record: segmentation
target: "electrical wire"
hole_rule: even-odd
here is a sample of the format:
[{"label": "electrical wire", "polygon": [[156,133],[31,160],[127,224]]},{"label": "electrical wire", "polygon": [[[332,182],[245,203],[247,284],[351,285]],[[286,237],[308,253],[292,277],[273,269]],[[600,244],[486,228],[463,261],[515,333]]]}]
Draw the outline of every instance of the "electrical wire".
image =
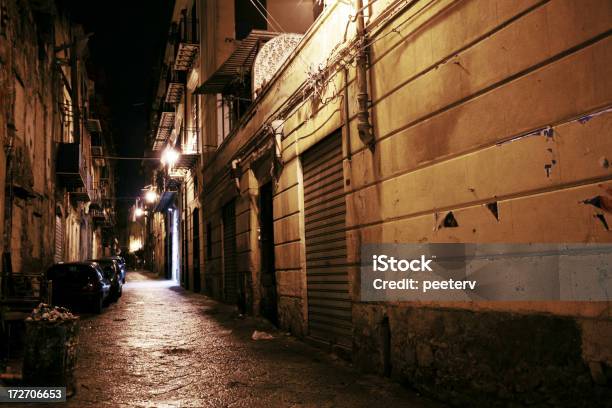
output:
[{"label": "electrical wire", "polygon": [[[251,3],[263,17],[270,26],[274,27],[273,21],[277,26],[279,31],[283,33],[288,33],[276,19],[271,12],[268,11],[259,0],[250,0]],[[296,54],[297,57],[303,65],[308,75],[310,71],[310,67],[300,54]],[[269,14],[270,18],[267,17]]]},{"label": "electrical wire", "polygon": [[282,32],[286,33],[287,32],[281,25],[274,17],[272,13],[267,10],[266,9],[264,5],[259,1],[261,0],[255,0],[263,10],[265,10],[272,20],[275,22]]},{"label": "electrical wire", "polygon": [[[338,43],[331,52],[337,51],[336,55],[330,55],[327,60],[324,68],[320,70],[318,77],[326,76],[327,80],[318,86],[321,88],[325,88],[341,70],[348,66],[352,66],[359,52],[367,48],[391,34],[396,33],[401,34],[400,28],[412,19],[423,10],[436,1],[430,0],[413,15],[410,16],[394,27],[387,33],[369,42],[359,45],[359,39],[355,39],[338,51],[342,43]],[[415,0],[403,0],[404,4],[402,7],[400,0],[390,8],[398,11],[388,17],[385,21],[387,21],[397,14],[407,5]],[[330,102],[338,98],[340,94],[336,91],[332,96],[325,99],[320,98],[322,102],[321,108]],[[306,97],[301,103],[289,112],[292,113],[303,106],[303,104],[307,102],[308,98]],[[310,82],[316,82],[316,78],[310,78]],[[329,69],[335,66],[335,70]],[[316,92],[320,97],[320,93]]]},{"label": "electrical wire", "polygon": [[135,160],[139,161],[146,160],[154,160],[158,161],[161,159],[157,157],[137,157],[117,156],[102,156],[103,159],[116,160]]},{"label": "electrical wire", "polygon": [[266,11],[264,7],[264,12],[262,12],[254,0],[249,0],[253,6],[257,11],[272,28],[278,31],[283,31],[284,33],[284,30],[282,30],[282,27],[275,28],[271,21],[268,18],[265,11]]},{"label": "electrical wire", "polygon": [[[340,71],[356,64],[356,55],[391,34],[401,34],[401,27],[413,19],[418,14],[436,1],[430,0],[416,12],[392,28],[389,32],[370,41],[360,44],[360,38],[355,38],[345,45],[346,40],[335,45],[325,63],[315,74],[306,65],[308,78],[287,100],[288,104],[293,105],[292,100],[302,100],[285,112],[280,108],[269,116],[260,127],[259,132],[268,127],[268,123],[273,116],[282,120],[283,126],[293,114],[304,106],[310,99],[309,94],[313,93],[318,96],[321,103],[317,112],[321,110],[328,104],[342,96],[337,90],[334,83],[335,92],[328,98],[322,99],[320,90],[326,88],[334,79]],[[388,7],[396,12],[391,12],[382,20],[375,25],[383,24],[391,20],[400,13],[411,3],[417,3],[419,0],[399,0],[394,4]],[[301,55],[297,52],[296,57],[306,64]],[[296,128],[308,122],[308,118],[299,124]],[[272,25],[268,18],[264,17],[268,24]],[[311,136],[311,134],[299,138],[299,140]],[[349,17],[349,25],[354,21]],[[259,8],[250,0],[260,13]],[[365,9],[374,2],[364,7]],[[367,28],[372,30],[371,25]],[[313,112],[311,116],[317,113]]]}]

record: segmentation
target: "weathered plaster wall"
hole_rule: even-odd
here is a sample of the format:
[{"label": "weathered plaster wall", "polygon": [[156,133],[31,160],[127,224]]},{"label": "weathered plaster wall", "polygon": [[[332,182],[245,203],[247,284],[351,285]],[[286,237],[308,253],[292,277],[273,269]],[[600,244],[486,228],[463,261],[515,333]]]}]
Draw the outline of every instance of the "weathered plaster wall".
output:
[{"label": "weathered plaster wall", "polygon": [[[596,196],[612,199],[610,126],[612,114],[608,112],[580,121],[575,120],[612,107],[611,3],[603,0],[574,1],[450,1],[420,2],[396,15],[388,24],[372,26],[369,75],[372,122],[374,126],[375,150],[366,149],[358,136],[356,118],[357,106],[353,67],[348,68],[348,121],[342,104],[343,72],[339,69],[319,91],[319,97],[309,99],[286,117],[282,146],[284,167],[275,192],[274,209],[280,325],[284,327],[304,327],[296,333],[307,332],[303,221],[303,200],[299,155],[338,128],[343,129],[345,191],[347,195],[347,238],[353,306],[354,360],[368,370],[382,372],[386,363],[394,377],[433,393],[445,388],[447,399],[480,394],[484,401],[494,396],[526,403],[545,395],[553,404],[564,400],[553,395],[574,375],[577,384],[565,390],[596,397],[609,392],[612,342],[608,328],[612,314],[609,302],[505,302],[400,304],[378,305],[359,302],[358,262],[360,244],[372,242],[612,242],[612,234],[598,216],[612,224],[610,209],[586,205],[582,202]],[[317,21],[298,50],[300,57],[291,59],[260,99],[251,119],[220,148],[205,170],[206,208],[213,215],[228,190],[227,165],[307,78],[303,60],[318,66],[343,38],[350,10],[338,3]],[[456,384],[463,357],[480,361],[468,366],[472,383]],[[387,323],[391,342],[390,352],[384,357],[380,334]],[[440,229],[439,221],[452,211],[459,226]],[[369,20],[373,23],[389,1],[376,4]],[[484,205],[495,202],[499,208],[498,220]],[[518,137],[552,126],[552,133]],[[609,388],[593,385],[603,381]],[[349,40],[355,28],[349,25]]]},{"label": "weathered plaster wall", "polygon": [[268,18],[270,22],[268,25],[268,31],[305,33],[314,21],[313,8],[313,0],[267,0],[266,7],[268,14]]},{"label": "weathered plaster wall", "polygon": [[[56,235],[63,238],[63,253],[57,255],[60,261],[81,260],[92,256],[93,226],[83,203],[71,199],[55,175],[56,147],[58,142],[69,142],[73,140],[74,127],[70,118],[59,106],[69,101],[69,96],[60,84],[59,69],[63,70],[70,82],[70,74],[68,65],[59,65],[57,60],[67,58],[66,50],[57,52],[55,46],[68,44],[73,34],[82,34],[82,29],[70,22],[54,2],[2,1],[2,21],[0,25],[0,135],[2,139],[2,151],[0,155],[0,207],[3,216],[2,233],[4,251],[10,251],[13,273],[40,274],[55,261],[56,213],[61,216],[62,234]],[[89,157],[89,136],[81,122],[81,140],[83,157]],[[79,71],[79,79],[88,85],[85,69]],[[86,158],[86,165],[91,175],[93,164]]]},{"label": "weathered plaster wall", "polygon": [[54,128],[53,106],[54,82],[51,35],[52,31],[49,25],[47,16],[31,8],[27,3],[9,1],[4,3],[2,28],[0,26],[0,67],[2,87],[0,110],[0,132],[3,143],[3,150],[0,156],[1,180],[0,198],[4,221],[2,226],[5,250],[11,250],[13,272],[37,273],[53,262],[53,247],[47,244],[54,241],[54,184],[46,182],[50,176],[47,164],[51,163],[53,155],[51,142]]}]

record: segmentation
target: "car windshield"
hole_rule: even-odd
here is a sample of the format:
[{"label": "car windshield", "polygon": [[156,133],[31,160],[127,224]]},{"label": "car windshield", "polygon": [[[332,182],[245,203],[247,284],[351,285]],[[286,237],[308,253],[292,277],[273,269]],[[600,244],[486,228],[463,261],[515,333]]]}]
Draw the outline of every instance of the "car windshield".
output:
[{"label": "car windshield", "polygon": [[82,284],[84,284],[91,280],[95,280],[97,274],[96,270],[86,265],[57,265],[50,268],[47,274],[48,279],[58,282],[72,282]]}]

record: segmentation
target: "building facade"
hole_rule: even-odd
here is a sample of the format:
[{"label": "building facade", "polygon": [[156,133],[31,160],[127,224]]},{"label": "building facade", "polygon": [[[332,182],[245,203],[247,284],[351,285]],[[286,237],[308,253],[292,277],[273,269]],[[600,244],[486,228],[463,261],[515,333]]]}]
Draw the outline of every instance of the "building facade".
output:
[{"label": "building facade", "polygon": [[2,297],[10,300],[15,297],[35,297],[40,294],[39,282],[46,269],[55,262],[83,260],[114,253],[113,215],[114,211],[114,186],[112,166],[104,157],[114,151],[107,123],[97,112],[102,110],[102,98],[96,93],[94,81],[88,78],[86,64],[88,36],[81,27],[70,20],[68,12],[51,1],[19,1],[3,0],[0,5],[0,138],[3,142],[0,158],[0,205],[3,250],[2,275]]},{"label": "building facade", "polygon": [[610,206],[612,183],[610,170],[612,105],[611,2],[603,0],[575,1],[525,1],[485,0],[395,1],[259,2],[261,20],[249,1],[176,1],[173,30],[191,26],[196,35],[170,40],[154,123],[153,151],[161,152],[169,146],[182,153],[174,166],[165,165],[151,172],[151,183],[160,194],[151,230],[158,272],[177,277],[186,288],[206,293],[256,315],[263,315],[294,334],[344,354],[365,370],[385,374],[446,400],[469,401],[501,398],[520,403],[566,398],[576,392],[596,399],[609,394],[612,353],[612,316],[609,302],[365,302],[360,299],[360,246],[370,243],[567,243],[612,242]]}]

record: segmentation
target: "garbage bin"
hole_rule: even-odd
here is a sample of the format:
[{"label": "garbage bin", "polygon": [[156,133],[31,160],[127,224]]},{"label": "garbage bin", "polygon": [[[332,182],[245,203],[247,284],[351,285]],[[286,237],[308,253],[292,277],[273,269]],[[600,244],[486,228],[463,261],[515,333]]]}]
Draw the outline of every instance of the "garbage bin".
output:
[{"label": "garbage bin", "polygon": [[64,308],[40,304],[26,320],[25,342],[23,368],[23,377],[24,385],[31,386],[47,386],[66,387],[67,396],[73,395],[76,390],[75,370],[77,357],[78,333],[79,329],[78,318]]}]

